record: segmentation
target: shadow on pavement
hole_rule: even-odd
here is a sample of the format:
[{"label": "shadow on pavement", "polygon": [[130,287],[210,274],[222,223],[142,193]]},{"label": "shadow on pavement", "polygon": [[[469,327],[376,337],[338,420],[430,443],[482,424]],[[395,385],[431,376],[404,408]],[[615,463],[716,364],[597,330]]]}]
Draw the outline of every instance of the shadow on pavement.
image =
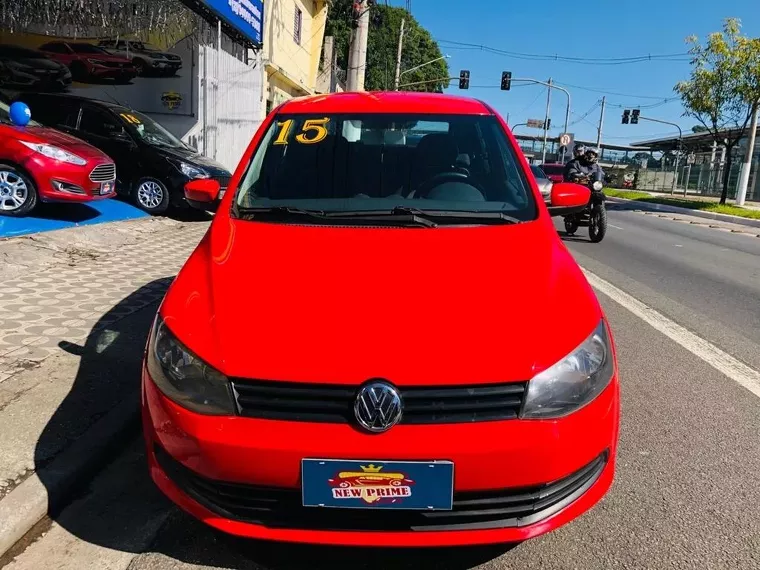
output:
[{"label": "shadow on pavement", "polygon": [[[69,446],[108,411],[125,400],[131,400],[138,411],[141,364],[146,338],[159,302],[171,281],[170,277],[150,283],[127,296],[105,313],[94,326],[83,344],[61,341],[61,348],[81,357],[74,385],[41,434],[35,450],[35,467],[50,496],[47,513],[57,524],[79,540],[119,552],[144,555],[132,561],[138,570],[143,559],[149,568],[173,567],[173,560],[202,566],[236,570],[251,569],[352,568],[357,569],[370,568],[464,570],[478,566],[510,550],[511,545],[489,548],[428,549],[363,549],[296,545],[245,540],[220,533],[180,511],[163,496],[150,479],[138,426],[111,449],[110,464],[103,469],[86,473],[75,495],[59,493],[53,475],[43,469],[60,450]],[[149,559],[157,554],[164,562]]]},{"label": "shadow on pavement", "polygon": [[34,213],[34,217],[45,219],[79,223],[96,218],[102,214],[100,212],[85,204],[46,203],[40,203]]}]

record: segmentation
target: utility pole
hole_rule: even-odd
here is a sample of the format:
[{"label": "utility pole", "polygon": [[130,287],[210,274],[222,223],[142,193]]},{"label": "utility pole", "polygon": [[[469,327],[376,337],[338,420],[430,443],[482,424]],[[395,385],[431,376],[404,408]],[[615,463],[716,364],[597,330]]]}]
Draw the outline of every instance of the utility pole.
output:
[{"label": "utility pole", "polygon": [[395,74],[394,88],[397,92],[399,90],[400,74],[402,53],[403,41],[404,34],[405,18],[402,18],[400,26],[399,38],[398,41],[397,58]]},{"label": "utility pole", "polygon": [[599,124],[596,146],[599,151],[601,147],[602,138],[602,134],[604,119],[605,108],[606,102],[606,96],[602,96],[601,109]]},{"label": "utility pole", "polygon": [[758,102],[754,102],[752,109],[752,116],[748,143],[744,160],[741,170],[736,201],[736,205],[740,206],[744,205],[748,188],[749,178],[754,151],[758,118]]},{"label": "utility pole", "polygon": [[347,91],[364,91],[364,82],[366,70],[366,58],[368,34],[369,22],[369,13],[368,0],[358,0],[357,5],[358,13],[353,14],[357,20],[357,24],[352,33],[350,50],[349,55],[349,65],[347,81]]},{"label": "utility pole", "polygon": [[550,112],[551,94],[552,80],[550,77],[548,81],[547,98],[547,102],[544,125],[544,132],[542,154],[542,164],[545,164],[546,160],[546,151],[548,131],[548,124]]}]

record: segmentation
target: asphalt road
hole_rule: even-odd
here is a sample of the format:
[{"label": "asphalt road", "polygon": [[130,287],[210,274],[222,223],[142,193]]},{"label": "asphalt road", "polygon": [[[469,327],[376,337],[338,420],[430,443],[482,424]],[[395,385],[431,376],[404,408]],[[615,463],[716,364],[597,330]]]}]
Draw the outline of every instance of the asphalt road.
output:
[{"label": "asphalt road", "polygon": [[[760,569],[760,486],[756,480],[760,469],[760,398],[604,295],[599,295],[615,333],[619,356],[623,413],[616,482],[607,497],[589,513],[549,535],[510,548],[422,551],[354,550],[247,542],[219,535],[169,506],[148,481],[138,440],[94,482],[89,492],[53,520],[51,528],[7,567],[14,570],[48,568],[97,568],[138,570],[347,568],[526,569],[599,569],[618,568],[665,569]],[[582,266],[742,361],[760,370],[760,239],[628,212],[610,213],[611,232],[601,244],[588,244],[584,235],[566,242]]]}]

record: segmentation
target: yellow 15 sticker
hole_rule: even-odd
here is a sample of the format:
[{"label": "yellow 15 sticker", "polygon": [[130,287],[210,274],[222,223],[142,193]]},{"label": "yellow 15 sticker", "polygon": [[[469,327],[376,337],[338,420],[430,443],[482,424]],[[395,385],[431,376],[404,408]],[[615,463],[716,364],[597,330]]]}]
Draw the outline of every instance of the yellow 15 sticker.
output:
[{"label": "yellow 15 sticker", "polygon": [[[294,137],[296,141],[302,144],[315,144],[324,140],[328,136],[327,125],[331,119],[327,117],[319,119],[309,119],[304,122],[301,129],[301,133]],[[295,121],[291,119],[276,123],[280,130],[272,145],[287,145],[289,133]]]},{"label": "yellow 15 sticker", "polygon": [[128,122],[136,125],[140,125],[141,121],[134,116],[135,115],[124,113],[123,112],[120,116],[123,118]]}]

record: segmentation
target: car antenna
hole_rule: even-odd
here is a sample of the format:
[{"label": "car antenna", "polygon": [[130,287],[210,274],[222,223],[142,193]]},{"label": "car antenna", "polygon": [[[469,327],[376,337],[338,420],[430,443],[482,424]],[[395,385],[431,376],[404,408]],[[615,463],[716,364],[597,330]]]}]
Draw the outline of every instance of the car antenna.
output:
[{"label": "car antenna", "polygon": [[111,100],[117,104],[130,110],[130,111],[134,111],[134,109],[120,101],[111,95],[109,92],[105,91],[105,93]]}]

